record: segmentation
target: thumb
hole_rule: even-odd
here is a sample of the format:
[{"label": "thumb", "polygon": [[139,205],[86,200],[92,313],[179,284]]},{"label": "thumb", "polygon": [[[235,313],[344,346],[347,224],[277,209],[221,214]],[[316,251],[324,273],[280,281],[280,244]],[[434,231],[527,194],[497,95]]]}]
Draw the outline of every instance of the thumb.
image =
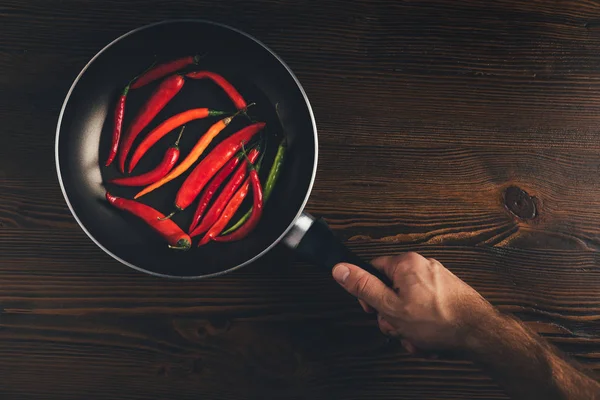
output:
[{"label": "thumb", "polygon": [[334,279],[351,294],[367,303],[371,306],[380,311],[388,305],[393,304],[393,300],[396,298],[396,294],[380,280],[376,277],[357,266],[350,264],[343,263],[335,266],[332,272]]}]

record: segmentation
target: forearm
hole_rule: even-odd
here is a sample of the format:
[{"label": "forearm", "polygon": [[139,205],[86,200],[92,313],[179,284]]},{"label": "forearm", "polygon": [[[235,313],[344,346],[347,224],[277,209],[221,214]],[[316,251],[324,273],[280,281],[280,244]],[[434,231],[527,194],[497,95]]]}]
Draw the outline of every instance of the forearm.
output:
[{"label": "forearm", "polygon": [[568,400],[600,400],[600,385],[580,371],[572,364],[560,357],[555,349],[551,345],[517,321],[509,317],[498,314],[494,314],[487,319],[479,322],[467,339],[467,348],[474,360],[485,368],[514,399],[543,400],[563,399]]}]

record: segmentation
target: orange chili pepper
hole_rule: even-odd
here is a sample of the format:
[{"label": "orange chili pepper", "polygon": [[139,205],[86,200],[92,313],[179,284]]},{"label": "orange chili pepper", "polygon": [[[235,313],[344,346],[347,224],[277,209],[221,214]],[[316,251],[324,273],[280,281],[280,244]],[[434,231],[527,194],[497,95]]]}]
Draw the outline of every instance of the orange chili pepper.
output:
[{"label": "orange chili pepper", "polygon": [[136,199],[158,188],[181,175],[197,161],[213,139],[231,122],[234,116],[230,116],[221,120],[212,125],[209,129],[199,140],[185,159],[165,176],[153,184],[149,185],[133,197]]},{"label": "orange chili pepper", "polygon": [[222,111],[217,111],[206,108],[196,108],[174,115],[162,123],[148,134],[140,144],[134,153],[130,161],[128,173],[132,171],[140,160],[152,146],[168,133],[192,120],[215,116],[220,116],[226,113]]}]

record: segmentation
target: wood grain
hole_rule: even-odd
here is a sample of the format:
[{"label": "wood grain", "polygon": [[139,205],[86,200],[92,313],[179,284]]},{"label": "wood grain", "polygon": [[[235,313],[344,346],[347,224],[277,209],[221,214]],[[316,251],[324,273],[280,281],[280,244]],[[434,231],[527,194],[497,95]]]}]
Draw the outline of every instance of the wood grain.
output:
[{"label": "wood grain", "polygon": [[[297,261],[280,247],[252,266],[227,276],[199,282],[176,282],[145,276],[122,266],[98,249],[77,226],[62,198],[54,170],[54,132],[62,101],[77,73],[95,53],[114,38],[141,25],[170,18],[204,18],[232,25],[260,38],[284,59],[299,77],[313,105],[319,129],[320,153],[319,172],[307,210],[324,217],[355,252],[367,258],[413,250],[438,259],[502,310],[513,313],[577,360],[600,372],[600,4],[592,1],[481,1],[461,0],[319,2],[312,0],[241,1],[77,0],[4,0],[0,2],[0,256],[0,392],[1,399],[168,399],[507,399],[495,383],[467,361],[414,359],[378,332],[373,321],[321,270]],[[517,218],[504,204],[504,191],[514,185],[534,198],[538,216],[527,220]]]}]

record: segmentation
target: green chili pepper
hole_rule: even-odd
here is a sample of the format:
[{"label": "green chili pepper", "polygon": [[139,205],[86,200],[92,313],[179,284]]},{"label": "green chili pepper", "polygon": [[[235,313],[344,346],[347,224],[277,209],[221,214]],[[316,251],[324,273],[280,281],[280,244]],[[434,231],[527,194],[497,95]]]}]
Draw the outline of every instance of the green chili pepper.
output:
[{"label": "green chili pepper", "polygon": [[[279,146],[272,166],[266,181],[263,194],[264,202],[267,202],[273,190],[281,171],[285,155],[287,144],[285,138]],[[250,208],[243,217],[232,226],[223,232],[221,235],[226,235],[236,230],[244,224],[250,217],[252,213],[252,208]]]}]

